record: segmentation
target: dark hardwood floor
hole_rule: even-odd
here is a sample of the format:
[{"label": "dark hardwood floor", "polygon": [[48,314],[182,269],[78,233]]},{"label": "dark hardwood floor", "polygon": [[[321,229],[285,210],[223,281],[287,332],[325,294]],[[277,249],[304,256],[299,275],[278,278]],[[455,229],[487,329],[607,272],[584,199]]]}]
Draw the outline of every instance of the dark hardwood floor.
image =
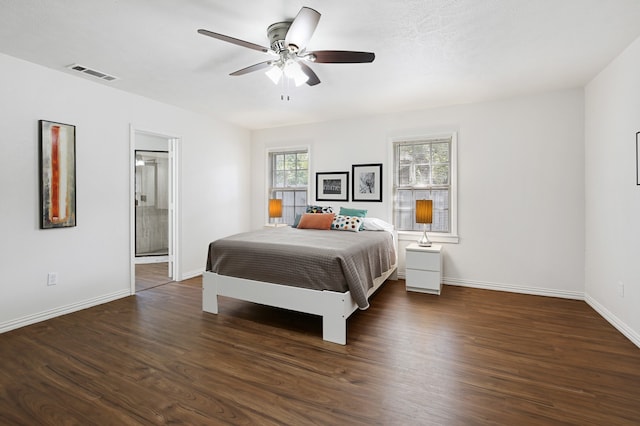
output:
[{"label": "dark hardwood floor", "polygon": [[136,292],[142,291],[173,281],[168,275],[168,262],[161,262],[159,263],[153,263],[135,264],[135,284]]},{"label": "dark hardwood floor", "polygon": [[201,312],[201,278],[151,288],[131,297],[29,326],[0,335],[0,424],[25,425],[231,424],[352,425],[640,425],[640,350],[583,302],[458,287],[445,286],[440,296],[404,292],[404,281],[390,281],[373,297],[370,310],[356,312],[348,321],[348,345],[342,346],[321,341],[321,320],[317,317],[221,298],[219,316]]}]

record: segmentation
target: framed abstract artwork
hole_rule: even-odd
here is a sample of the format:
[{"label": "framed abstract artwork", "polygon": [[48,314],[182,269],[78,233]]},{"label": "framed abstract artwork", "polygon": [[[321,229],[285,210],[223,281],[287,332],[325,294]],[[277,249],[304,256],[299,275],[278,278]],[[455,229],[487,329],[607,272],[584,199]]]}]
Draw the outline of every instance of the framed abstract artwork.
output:
[{"label": "framed abstract artwork", "polygon": [[330,172],[325,173],[316,173],[316,201],[348,201],[349,172]]},{"label": "framed abstract artwork", "polygon": [[361,164],[352,166],[352,201],[361,201],[382,202],[382,164]]},{"label": "framed abstract artwork", "polygon": [[43,120],[39,120],[39,156],[40,206],[40,229],[72,227],[76,226],[76,197],[75,126]]}]

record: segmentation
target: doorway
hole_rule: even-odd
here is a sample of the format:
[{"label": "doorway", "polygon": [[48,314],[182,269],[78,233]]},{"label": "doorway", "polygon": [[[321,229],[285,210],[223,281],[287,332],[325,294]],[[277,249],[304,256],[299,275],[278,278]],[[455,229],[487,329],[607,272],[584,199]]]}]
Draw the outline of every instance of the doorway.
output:
[{"label": "doorway", "polygon": [[178,280],[178,270],[176,262],[177,246],[177,202],[177,150],[179,139],[132,128],[131,133],[132,173],[131,190],[131,294],[174,281]]}]

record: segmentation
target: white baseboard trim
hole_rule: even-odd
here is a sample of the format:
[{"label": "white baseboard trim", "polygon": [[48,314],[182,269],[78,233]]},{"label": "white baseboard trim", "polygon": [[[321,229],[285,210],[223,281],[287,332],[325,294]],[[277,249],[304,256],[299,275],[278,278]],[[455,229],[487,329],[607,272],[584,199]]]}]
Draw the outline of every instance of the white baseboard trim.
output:
[{"label": "white baseboard trim", "polygon": [[203,269],[200,269],[193,271],[183,273],[181,278],[180,281],[183,281],[192,278],[202,275],[203,275],[204,271],[204,267]]},{"label": "white baseboard trim", "polygon": [[542,288],[490,282],[486,282],[464,279],[447,277],[443,277],[443,283],[449,285],[461,286],[468,287],[499,291],[503,291],[541,296],[554,297],[579,300],[584,300],[584,293],[562,290]]},{"label": "white baseboard trim", "polygon": [[113,301],[122,298],[127,297],[131,295],[130,290],[127,289],[109,294],[67,305],[45,311],[2,323],[0,323],[0,334],[12,330],[53,318]]},{"label": "white baseboard trim", "polygon": [[146,256],[142,257],[136,257],[133,259],[133,263],[136,264],[144,264],[161,263],[165,263],[169,261],[169,256]]},{"label": "white baseboard trim", "polygon": [[602,305],[594,299],[587,294],[585,298],[586,303],[590,306],[597,312],[606,320],[626,337],[633,343],[640,348],[640,334],[637,333]]}]

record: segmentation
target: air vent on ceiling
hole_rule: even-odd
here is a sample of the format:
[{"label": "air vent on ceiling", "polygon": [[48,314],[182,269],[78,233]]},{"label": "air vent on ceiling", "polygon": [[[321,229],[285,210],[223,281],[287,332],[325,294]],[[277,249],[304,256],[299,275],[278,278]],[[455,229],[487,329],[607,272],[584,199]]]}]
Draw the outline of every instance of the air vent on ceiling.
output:
[{"label": "air vent on ceiling", "polygon": [[111,82],[119,78],[114,76],[78,64],[74,64],[67,67],[67,68],[99,79]]}]

